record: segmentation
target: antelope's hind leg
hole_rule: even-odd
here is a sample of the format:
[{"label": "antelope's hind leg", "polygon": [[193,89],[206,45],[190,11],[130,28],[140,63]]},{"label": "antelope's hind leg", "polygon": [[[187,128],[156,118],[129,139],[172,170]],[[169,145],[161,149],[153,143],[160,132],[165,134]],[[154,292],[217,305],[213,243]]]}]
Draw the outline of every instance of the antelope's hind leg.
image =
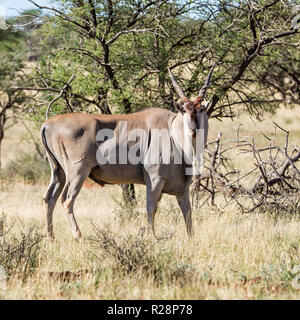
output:
[{"label": "antelope's hind leg", "polygon": [[84,180],[89,176],[91,169],[86,163],[82,162],[79,164],[70,166],[66,172],[66,183],[63,192],[61,200],[64,209],[73,235],[75,239],[79,239],[81,237],[81,233],[76,221],[74,214],[74,203],[76,198],[82,187]]},{"label": "antelope's hind leg", "polygon": [[46,210],[47,226],[47,233],[49,238],[54,239],[53,224],[53,214],[54,208],[59,197],[62,191],[65,184],[65,176],[64,172],[62,168],[55,165],[50,157],[48,157],[48,159],[51,169],[51,179],[47,189],[43,197],[43,199],[45,206]]}]

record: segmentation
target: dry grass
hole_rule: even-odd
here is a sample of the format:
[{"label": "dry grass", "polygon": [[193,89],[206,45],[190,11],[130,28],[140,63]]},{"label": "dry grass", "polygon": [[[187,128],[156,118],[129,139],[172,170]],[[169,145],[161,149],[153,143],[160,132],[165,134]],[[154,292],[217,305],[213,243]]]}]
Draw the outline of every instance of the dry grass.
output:
[{"label": "dry grass", "polygon": [[[300,264],[300,216],[274,216],[257,212],[249,215],[241,215],[233,205],[222,212],[208,205],[199,212],[193,212],[195,236],[190,240],[186,235],[184,222],[174,197],[164,195],[161,201],[156,223],[158,235],[175,234],[170,240],[156,242],[143,231],[146,226],[145,203],[145,187],[137,187],[138,205],[132,212],[126,212],[116,202],[121,199],[121,189],[115,185],[101,188],[95,186],[91,188],[83,188],[76,201],[75,210],[77,220],[85,239],[78,242],[74,241],[62,209],[58,202],[54,215],[55,241],[42,240],[36,259],[35,270],[25,279],[15,274],[9,277],[6,290],[1,297],[5,299],[300,299],[300,290],[293,289],[291,282],[294,276],[291,272],[292,266]],[[45,233],[45,218],[41,197],[47,185],[27,185],[20,183],[1,183],[0,188],[0,212],[6,215],[6,226],[14,225],[8,236],[12,237],[32,228],[41,233]],[[240,121],[244,126],[244,134],[258,136],[254,126],[244,114],[237,122],[210,123],[210,137],[214,138],[220,130],[228,139]],[[297,125],[297,111],[280,111],[274,118],[279,124],[291,130],[291,139],[296,144],[300,134]],[[259,125],[269,134],[273,133],[272,118]],[[20,130],[14,137],[12,128],[6,141],[6,148],[20,136]],[[14,153],[11,144],[9,158]],[[240,163],[242,167],[250,164]]]}]

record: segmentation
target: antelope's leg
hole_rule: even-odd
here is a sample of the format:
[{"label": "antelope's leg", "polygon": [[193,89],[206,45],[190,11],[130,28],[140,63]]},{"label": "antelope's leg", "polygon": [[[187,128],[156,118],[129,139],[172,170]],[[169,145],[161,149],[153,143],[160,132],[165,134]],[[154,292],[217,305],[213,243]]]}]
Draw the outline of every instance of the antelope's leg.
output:
[{"label": "antelope's leg", "polygon": [[48,158],[51,169],[51,179],[48,187],[43,197],[44,205],[45,203],[47,222],[47,229],[48,237],[54,240],[53,223],[53,213],[57,200],[61,193],[63,189],[65,182],[65,175],[62,168],[61,167],[59,168],[54,165],[53,162],[49,156]]},{"label": "antelope's leg", "polygon": [[73,167],[71,172],[67,172],[66,183],[62,196],[62,204],[65,210],[68,221],[71,228],[72,233],[75,239],[79,239],[81,237],[81,233],[75,218],[73,209],[75,200],[77,196],[80,191],[84,181],[90,173],[90,168],[82,166],[76,168]]},{"label": "antelope's leg", "polygon": [[189,195],[189,191],[188,189],[183,193],[181,194],[176,196],[177,201],[183,214],[185,221],[187,233],[191,236],[193,235],[192,220],[191,213],[191,209]]},{"label": "antelope's leg", "polygon": [[155,230],[154,223],[155,215],[157,210],[158,200],[159,202],[161,196],[161,192],[165,183],[165,181],[160,179],[156,179],[154,180],[149,180],[147,183],[147,205],[148,223],[153,233],[153,234],[155,238]]}]

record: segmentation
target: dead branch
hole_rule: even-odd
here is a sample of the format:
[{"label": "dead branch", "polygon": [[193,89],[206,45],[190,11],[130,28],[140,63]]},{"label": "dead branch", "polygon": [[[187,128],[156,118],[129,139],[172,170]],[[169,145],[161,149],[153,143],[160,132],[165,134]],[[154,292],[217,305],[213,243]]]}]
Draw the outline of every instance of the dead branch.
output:
[{"label": "dead branch", "polygon": [[[283,132],[285,136],[285,141],[283,146],[277,144],[269,137],[264,133],[260,131],[262,135],[268,142],[268,146],[261,147],[257,147],[256,143],[254,138],[239,138],[239,128],[236,137],[236,141],[231,141],[226,149],[221,141],[221,136],[220,132],[216,140],[209,142],[206,152],[207,159],[204,173],[200,177],[198,183],[193,183],[192,194],[193,206],[198,209],[211,198],[211,205],[215,204],[216,193],[221,192],[225,200],[225,204],[224,209],[230,202],[235,202],[242,212],[252,212],[257,209],[263,210],[274,210],[284,212],[298,212],[300,208],[300,199],[299,195],[300,187],[300,172],[296,165],[300,158],[300,147],[289,148],[289,132],[274,122],[275,127]],[[236,150],[239,156],[247,154],[252,156],[254,167],[251,164],[252,169],[240,175],[239,170],[233,169],[233,159],[229,156],[232,150]],[[200,206],[199,196],[206,193],[206,197]],[[255,181],[252,185],[249,181]],[[245,183],[247,177],[248,184]]]}]

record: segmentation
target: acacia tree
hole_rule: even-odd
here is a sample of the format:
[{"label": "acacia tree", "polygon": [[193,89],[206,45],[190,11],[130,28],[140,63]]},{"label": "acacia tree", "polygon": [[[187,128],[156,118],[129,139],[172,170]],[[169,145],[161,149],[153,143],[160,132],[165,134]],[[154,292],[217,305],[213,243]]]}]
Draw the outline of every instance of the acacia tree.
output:
[{"label": "acacia tree", "polygon": [[[23,66],[22,57],[16,57],[14,53],[2,58],[0,66],[0,108],[0,168],[1,166],[1,147],[5,132],[10,126],[16,123],[17,118],[20,114],[22,110],[23,104],[26,99],[26,94],[22,91],[16,90],[11,87],[14,85],[21,85],[23,76],[21,70]],[[12,120],[8,126],[8,119]]]},{"label": "acacia tree", "polygon": [[300,36],[298,33],[297,40],[297,44],[291,44],[293,48],[281,47],[277,48],[277,54],[276,59],[269,59],[266,63],[266,68],[260,72],[259,77],[261,81],[264,85],[269,87],[270,89],[279,94],[280,98],[288,105],[300,104],[300,55],[299,50]]},{"label": "acacia tree", "polygon": [[[197,94],[201,81],[209,70],[213,62],[217,62],[212,87],[211,106],[212,118],[233,117],[238,109],[245,109],[259,118],[265,111],[275,111],[280,103],[287,104],[291,101],[296,102],[295,98],[298,94],[299,46],[299,27],[293,23],[298,13],[294,9],[296,1],[245,1],[196,1],[190,2],[186,12],[163,19],[161,26],[165,34],[148,34],[141,37],[135,36],[132,49],[125,51],[119,61],[139,61],[134,65],[144,65],[140,70],[140,75],[134,83],[133,93],[137,92],[135,101],[135,105],[139,105],[138,97],[142,97],[142,102],[148,106],[158,105],[172,108],[173,91],[170,85],[167,68],[174,69],[186,93],[190,95]],[[161,14],[165,16],[163,9],[161,7]],[[288,77],[291,81],[287,82]]]},{"label": "acacia tree", "polygon": [[[211,99],[211,108],[214,112],[215,117],[233,116],[239,105],[258,116],[266,111],[276,110],[280,102],[284,103],[288,102],[287,93],[279,97],[275,94],[285,91],[285,87],[270,86],[264,75],[269,72],[271,66],[276,66],[283,55],[289,55],[294,64],[291,69],[295,70],[300,67],[296,58],[299,46],[299,26],[294,23],[297,13],[293,9],[297,1],[283,0],[267,0],[228,1],[224,0],[205,4],[199,4],[198,10],[210,15],[213,9],[218,8],[213,14],[213,22],[208,28],[204,28],[202,36],[202,45],[209,49],[210,60],[216,61],[219,67],[214,85],[214,93]],[[202,73],[207,67],[205,61],[198,61],[191,66],[194,74]],[[277,80],[282,81],[281,75],[277,74]],[[190,89],[189,82],[186,89]]]},{"label": "acacia tree", "polygon": [[[150,84],[153,73],[159,80],[158,86],[162,96],[165,94],[165,76],[169,60],[173,56],[164,52],[164,44],[161,39],[169,39],[170,34],[175,33],[179,44],[173,44],[174,48],[182,46],[181,39],[185,38],[188,25],[181,30],[180,23],[176,19],[189,11],[192,1],[188,1],[182,4],[170,0],[152,1],[80,1],[57,1],[58,5],[54,8],[40,6],[32,1],[39,9],[47,9],[55,15],[45,18],[46,22],[41,31],[44,35],[44,42],[55,39],[56,45],[48,55],[44,55],[37,71],[32,80],[31,87],[44,92],[49,102],[58,94],[64,101],[57,99],[51,105],[53,113],[76,110],[94,111],[96,107],[101,113],[110,113],[115,112],[128,113],[140,108],[154,104],[153,100],[146,104],[145,90],[149,88],[143,80],[147,80]],[[50,106],[45,107],[38,110],[49,114]],[[150,55],[152,46],[156,46],[155,55]],[[142,82],[143,91],[135,90]],[[187,50],[182,48],[183,55],[187,56]],[[64,93],[60,95],[61,90],[65,87]],[[67,82],[71,79],[72,85]],[[191,38],[192,34],[187,37]]]},{"label": "acacia tree", "polygon": [[[39,109],[39,114],[51,113],[50,108],[56,113],[76,110],[92,112],[97,110],[103,113],[121,112],[128,113],[149,106],[161,106],[172,108],[173,94],[167,72],[167,68],[175,69],[180,79],[184,76],[183,85],[188,94],[196,94],[200,83],[214,61],[218,64],[214,82],[212,86],[214,93],[211,101],[215,117],[233,116],[237,105],[243,105],[249,111],[258,115],[266,110],[274,109],[282,102],[286,102],[286,95],[276,99],[276,93],[285,91],[285,86],[271,85],[265,73],[271,69],[286,52],[290,53],[292,63],[297,63],[295,57],[299,39],[298,29],[292,24],[296,14],[293,10],[296,1],[287,0],[229,1],[172,1],[168,0],[154,1],[80,1],[70,0],[57,2],[55,9],[37,5],[38,9],[47,9],[55,15],[46,18],[46,23],[43,27],[45,43],[50,39],[55,39],[56,46],[49,54],[44,56],[33,80],[32,87],[39,88],[46,93],[47,100],[51,105],[43,103],[43,108]],[[277,70],[276,79],[282,79]],[[297,67],[291,66],[291,74]]]},{"label": "acacia tree", "polygon": [[[17,122],[17,118],[21,112],[26,99],[26,95],[24,91],[15,90],[13,86],[22,85],[26,75],[21,71],[24,67],[23,59],[24,57],[24,50],[22,50],[22,45],[23,43],[21,31],[13,31],[10,29],[0,29],[0,107],[0,169],[1,167],[1,145],[7,129]],[[13,18],[6,23],[14,23]]]}]

